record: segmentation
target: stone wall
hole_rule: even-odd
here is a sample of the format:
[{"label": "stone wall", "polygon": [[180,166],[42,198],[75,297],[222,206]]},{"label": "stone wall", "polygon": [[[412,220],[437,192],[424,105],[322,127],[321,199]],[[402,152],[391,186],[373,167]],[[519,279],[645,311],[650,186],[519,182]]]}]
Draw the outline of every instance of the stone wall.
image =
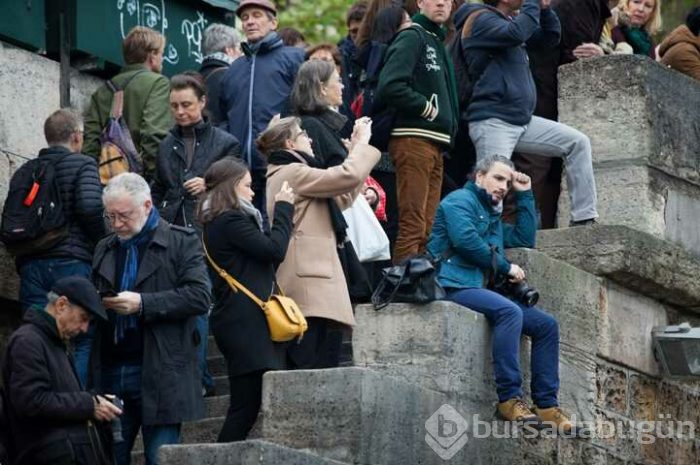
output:
[{"label": "stone wall", "polygon": [[[4,103],[0,116],[0,202],[4,203],[10,179],[15,170],[27,160],[16,155],[33,158],[46,144],[43,135],[43,123],[52,112],[60,108],[59,85],[59,63],[36,54],[0,42],[0,101]],[[100,79],[74,71],[71,71],[71,106],[81,112],[86,106],[92,93],[101,83]],[[4,247],[0,246],[0,296],[11,299],[17,299],[18,287],[18,279],[14,269],[14,260],[7,253]]]},{"label": "stone wall", "polygon": [[[700,256],[700,235],[695,233],[700,210],[700,119],[697,112],[700,107],[700,83],[680,73],[667,69],[646,57],[619,55],[577,62],[560,68],[560,91],[559,108],[560,120],[584,132],[591,139],[596,180],[598,189],[600,221],[606,224],[626,225],[680,244]],[[560,202],[563,212],[560,218],[560,225],[568,224],[568,199],[566,193]]]}]

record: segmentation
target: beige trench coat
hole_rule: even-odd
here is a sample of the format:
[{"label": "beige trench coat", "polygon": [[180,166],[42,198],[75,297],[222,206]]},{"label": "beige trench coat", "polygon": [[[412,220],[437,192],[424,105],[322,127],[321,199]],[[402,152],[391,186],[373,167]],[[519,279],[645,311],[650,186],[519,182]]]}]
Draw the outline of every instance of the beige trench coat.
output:
[{"label": "beige trench coat", "polygon": [[326,169],[317,169],[300,162],[286,165],[269,165],[267,172],[267,207],[269,218],[273,218],[274,198],[286,180],[296,193],[294,217],[294,228],[286,256],[277,271],[277,280],[284,293],[295,300],[306,317],[322,317],[352,326],[355,322],[346,283],[336,249],[336,239],[333,231],[327,199],[333,197],[342,210],[348,208],[360,192],[363,183],[380,157],[380,152],[374,147],[362,144],[355,147],[343,164]]}]

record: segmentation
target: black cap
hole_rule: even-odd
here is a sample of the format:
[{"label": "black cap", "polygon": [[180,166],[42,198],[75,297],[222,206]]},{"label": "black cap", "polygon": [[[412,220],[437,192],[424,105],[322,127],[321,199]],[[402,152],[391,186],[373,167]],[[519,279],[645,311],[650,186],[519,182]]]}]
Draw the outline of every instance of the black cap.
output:
[{"label": "black cap", "polygon": [[88,312],[97,317],[107,320],[107,316],[99,295],[97,290],[91,281],[83,277],[75,276],[58,279],[52,287],[51,291],[60,296],[64,296],[72,303],[79,306]]}]

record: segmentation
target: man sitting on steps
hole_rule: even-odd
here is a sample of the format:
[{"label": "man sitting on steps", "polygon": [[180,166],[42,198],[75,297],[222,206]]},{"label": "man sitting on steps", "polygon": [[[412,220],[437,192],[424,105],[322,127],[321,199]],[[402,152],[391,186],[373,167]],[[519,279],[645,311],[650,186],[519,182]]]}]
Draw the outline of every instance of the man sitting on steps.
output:
[{"label": "man sitting on steps", "polygon": [[[453,192],[443,199],[438,208],[428,246],[429,253],[444,258],[438,279],[447,292],[447,299],[483,314],[492,326],[492,356],[499,401],[497,414],[502,420],[529,423],[546,422],[557,427],[561,433],[573,433],[574,425],[558,407],[557,394],[559,386],[559,329],[557,321],[539,308],[516,301],[511,292],[500,293],[484,288],[486,281],[518,283],[525,284],[525,273],[521,267],[508,261],[504,255],[504,247],[534,247],[536,232],[536,214],[530,179],[527,175],[514,171],[512,162],[505,156],[493,155],[477,161],[475,181],[469,181],[463,188]],[[522,379],[519,361],[521,334],[531,337],[531,384],[532,398],[536,406],[534,411],[523,401]],[[517,217],[515,226],[501,222],[500,204],[512,185],[515,192],[517,207]]]}]

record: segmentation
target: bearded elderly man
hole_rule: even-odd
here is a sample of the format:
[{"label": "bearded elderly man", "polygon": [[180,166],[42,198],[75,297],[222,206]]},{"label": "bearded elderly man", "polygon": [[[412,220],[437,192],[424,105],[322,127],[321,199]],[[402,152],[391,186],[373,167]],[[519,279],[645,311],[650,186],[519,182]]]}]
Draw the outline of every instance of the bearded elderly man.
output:
[{"label": "bearded elderly man", "polygon": [[201,343],[196,327],[196,317],[207,312],[211,301],[209,280],[199,239],[194,230],[173,225],[161,220],[152,202],[149,186],[143,178],[133,173],[125,173],[111,179],[103,191],[104,214],[114,232],[98,243],[93,260],[93,278],[104,297],[102,302],[108,311],[109,323],[103,327],[93,348],[92,367],[96,386],[103,391],[112,392],[124,400],[124,413],[122,417],[123,442],[116,444],[117,465],[130,464],[130,453],[138,432],[142,427],[146,464],[157,464],[157,450],[161,445],[179,443],[181,422],[198,420],[204,413],[196,346]]},{"label": "bearded elderly man", "polygon": [[[11,462],[17,465],[106,465],[111,463],[107,437],[101,435],[93,420],[106,423],[122,413],[106,396],[94,396],[83,389],[70,359],[70,339],[86,331],[92,318],[107,319],[94,284],[84,277],[71,276],[58,279],[47,294],[48,302],[45,307],[34,305],[26,311],[22,326],[9,338],[2,373],[6,393],[3,397],[9,429],[9,450]],[[7,435],[7,430],[0,432]]]},{"label": "bearded elderly man", "polygon": [[[546,422],[546,426],[556,428],[562,434],[576,433],[576,427],[559,408],[557,398],[559,386],[559,325],[552,316],[527,302],[521,302],[508,292],[500,293],[484,288],[487,281],[522,283],[525,279],[525,272],[520,266],[507,260],[504,254],[504,247],[535,247],[536,216],[530,178],[525,174],[514,171],[512,162],[505,156],[493,155],[477,161],[475,181],[470,181],[463,188],[449,194],[439,205],[428,247],[431,254],[444,257],[438,279],[448,293],[447,299],[484,315],[492,327],[492,358],[499,402],[496,415],[507,421],[530,423]],[[534,412],[523,400],[522,381],[520,366],[520,340],[523,333],[531,338],[531,394],[535,404]],[[501,223],[502,201],[511,186],[515,192],[517,207],[516,225]]]}]

